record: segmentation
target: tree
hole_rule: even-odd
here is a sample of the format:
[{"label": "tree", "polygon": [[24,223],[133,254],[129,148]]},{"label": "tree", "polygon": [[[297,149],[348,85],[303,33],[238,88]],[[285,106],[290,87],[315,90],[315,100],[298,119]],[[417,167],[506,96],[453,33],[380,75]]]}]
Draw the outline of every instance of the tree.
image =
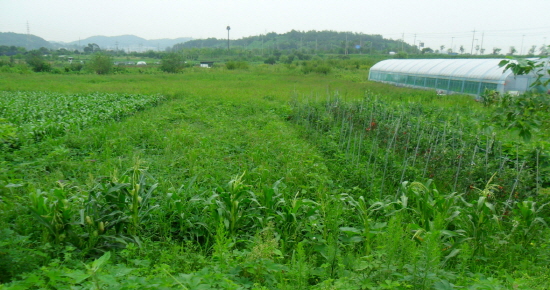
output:
[{"label": "tree", "polygon": [[459,49],[460,53],[463,54],[465,50],[462,44]]},{"label": "tree", "polygon": [[181,71],[182,71],[185,66],[185,60],[183,56],[183,54],[174,52],[172,53],[168,53],[163,57],[161,61],[160,70],[170,73],[177,73]]},{"label": "tree", "polygon": [[101,50],[99,46],[97,44],[93,43],[90,43],[83,49],[85,53],[92,53],[97,52]]},{"label": "tree", "polygon": [[536,46],[537,45],[534,45],[529,49],[528,54],[528,55],[533,56],[535,54]]},{"label": "tree", "polygon": [[548,64],[547,60],[542,59],[542,60],[518,59],[509,56],[507,60],[502,60],[499,64],[500,67],[505,67],[505,71],[510,70],[516,75],[524,75],[533,74],[536,76],[536,80],[531,84],[531,87],[540,86],[547,87],[550,83],[550,79],[544,80],[545,75],[550,74],[550,69],[548,68]]},{"label": "tree", "polygon": [[441,45],[440,48],[440,52],[443,53],[444,51],[445,45]]},{"label": "tree", "polygon": [[108,55],[101,53],[95,53],[90,60],[87,65],[88,70],[89,70],[98,74],[108,74],[111,72],[113,64],[112,58]]},{"label": "tree", "polygon": [[501,49],[496,47],[494,47],[493,50],[492,54],[494,55],[498,55],[500,53]]},{"label": "tree", "polygon": [[397,59],[406,59],[408,58],[408,54],[406,52],[400,51],[402,52],[397,52],[399,53],[395,54],[394,58]]},{"label": "tree", "polygon": [[507,60],[502,60],[499,64],[500,67],[505,67],[505,71],[510,69],[514,75],[535,75],[536,79],[530,86],[534,89],[535,93],[530,94],[524,94],[510,98],[502,98],[498,108],[494,115],[493,120],[501,124],[504,128],[517,130],[519,134],[526,142],[531,140],[532,132],[543,123],[547,117],[550,107],[546,93],[537,93],[536,91],[543,88],[545,92],[550,83],[550,79],[544,79],[550,72],[547,60],[520,59],[514,58],[509,56]]},{"label": "tree", "polygon": [[421,50],[422,55],[423,54],[428,53],[432,53],[434,52],[433,49],[432,49],[428,47],[424,48]]},{"label": "tree", "polygon": [[510,46],[508,55],[515,55],[513,54],[517,52],[517,50],[514,46]]},{"label": "tree", "polygon": [[539,47],[540,55],[543,56],[544,56],[548,55],[548,51],[550,50],[550,44],[549,46],[541,45],[540,49]]},{"label": "tree", "polygon": [[270,64],[272,65],[276,63],[277,61],[275,57],[273,56],[268,57],[266,60],[264,60],[265,65],[266,64]]},{"label": "tree", "polygon": [[39,50],[34,50],[32,51],[31,51],[27,54],[25,59],[28,65],[31,66],[32,70],[36,72],[46,72],[51,70],[51,65],[46,61],[44,59],[42,52]]}]

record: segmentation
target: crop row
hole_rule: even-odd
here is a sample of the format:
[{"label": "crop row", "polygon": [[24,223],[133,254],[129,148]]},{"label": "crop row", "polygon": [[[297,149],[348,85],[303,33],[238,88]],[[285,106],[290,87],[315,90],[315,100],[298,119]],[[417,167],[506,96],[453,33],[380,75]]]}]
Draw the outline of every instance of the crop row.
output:
[{"label": "crop row", "polygon": [[160,95],[123,94],[108,93],[66,94],[51,92],[12,92],[2,91],[0,95],[0,127],[4,128],[0,137],[0,141],[6,142],[7,138],[14,137],[38,140],[48,137],[55,137],[63,135],[68,131],[80,129],[109,120],[118,120],[122,117],[130,115],[147,107],[158,103],[165,98]]},{"label": "crop row", "polygon": [[359,186],[381,197],[386,194],[395,193],[404,181],[423,180],[433,179],[443,190],[471,193],[475,187],[482,188],[495,175],[493,182],[499,186],[499,190],[495,193],[504,200],[540,191],[541,187],[548,187],[550,181],[545,178],[547,157],[540,147],[531,148],[517,142],[502,141],[498,133],[478,116],[471,112],[457,112],[440,108],[432,108],[416,104],[393,105],[377,100],[374,96],[368,95],[363,101],[345,102],[337,97],[323,102],[307,99],[293,103],[293,115],[289,118],[304,126],[306,133],[336,165],[338,174],[335,178],[350,187]]}]

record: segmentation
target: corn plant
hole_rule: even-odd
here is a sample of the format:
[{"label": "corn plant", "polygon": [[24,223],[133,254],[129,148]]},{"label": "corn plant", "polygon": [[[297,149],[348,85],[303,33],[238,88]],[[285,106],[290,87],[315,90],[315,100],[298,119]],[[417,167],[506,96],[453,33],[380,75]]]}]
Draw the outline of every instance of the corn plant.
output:
[{"label": "corn plant", "polygon": [[70,199],[66,190],[60,188],[46,192],[39,190],[30,194],[30,200],[29,209],[39,224],[43,226],[43,241],[56,245],[64,243],[71,238],[73,232],[72,227],[73,218],[78,214],[78,208],[74,205]]},{"label": "corn plant", "polygon": [[262,228],[266,228],[270,223],[279,224],[282,218],[281,214],[280,209],[285,202],[285,200],[282,192],[280,192],[279,187],[281,184],[282,180],[278,180],[270,187],[265,186],[260,194],[255,194],[254,192],[250,192],[251,196],[250,200],[254,206],[255,206],[260,210],[261,214],[256,217]]},{"label": "corn plant", "polygon": [[289,250],[295,243],[299,242],[303,235],[308,235],[315,231],[318,218],[319,204],[312,200],[300,197],[299,191],[291,198],[285,198],[280,210],[281,219],[279,224],[277,224],[276,229],[281,236],[284,237],[285,242],[283,246]]},{"label": "corn plant", "polygon": [[412,216],[412,221],[417,222],[420,227],[426,231],[439,230],[445,230],[449,224],[453,222],[460,214],[460,203],[462,200],[461,195],[454,193],[445,195],[440,193],[436,188],[432,180],[428,180],[425,184],[418,182],[403,182],[401,188],[401,198],[399,204],[402,208],[399,210],[405,210]]},{"label": "corn plant", "polygon": [[490,202],[487,196],[481,196],[473,203],[464,202],[465,210],[464,208],[465,213],[461,217],[461,223],[460,221],[461,229],[465,231],[465,236],[472,240],[473,246],[473,255],[479,254],[482,255],[485,253],[485,248],[492,237],[492,235],[498,233],[501,229],[501,222],[498,216],[494,203]]},{"label": "corn plant", "polygon": [[142,229],[143,224],[149,220],[151,211],[159,207],[150,203],[153,193],[157,187],[157,184],[148,184],[149,175],[146,170],[135,167],[128,173],[123,176],[120,181],[116,180],[108,182],[99,183],[90,191],[86,211],[92,215],[102,219],[107,218],[107,229],[113,228],[117,234],[124,233],[135,237]]},{"label": "corn plant", "polygon": [[124,247],[128,242],[139,243],[138,237],[144,223],[150,218],[150,213],[158,206],[150,206],[150,199],[153,192],[156,188],[156,184],[152,185],[147,184],[147,175],[145,171],[137,169],[133,171],[132,177],[124,176],[124,180],[131,179],[131,183],[108,181],[100,182],[87,192],[87,197],[81,192],[74,193],[70,199],[66,188],[55,189],[48,192],[39,191],[30,194],[30,209],[37,221],[44,227],[43,236],[44,241],[57,245],[71,244],[86,253],[102,252],[114,247]]},{"label": "corn plant", "polygon": [[250,208],[251,203],[249,186],[244,184],[243,179],[245,173],[236,176],[224,187],[218,187],[215,194],[213,196],[212,211],[215,222],[219,224],[222,223],[225,227],[227,232],[230,237],[235,237],[239,228],[252,218],[247,212]]},{"label": "corn plant", "polygon": [[352,217],[356,217],[359,221],[358,228],[352,227],[341,227],[340,229],[347,237],[351,241],[358,242],[363,240],[364,246],[364,254],[367,256],[372,253],[373,242],[376,236],[381,233],[383,229],[387,226],[387,222],[379,222],[375,219],[380,215],[383,216],[387,214],[392,210],[388,209],[393,207],[394,202],[387,200],[381,201],[375,200],[367,201],[364,196],[359,196],[357,200],[350,195],[346,194],[342,194],[341,198],[348,206],[352,211]]},{"label": "corn plant", "polygon": [[161,214],[167,219],[163,226],[167,227],[171,237],[179,239],[191,239],[198,242],[206,242],[211,237],[214,230],[209,227],[209,222],[207,213],[209,212],[208,204],[211,202],[208,197],[203,196],[207,193],[198,190],[196,182],[196,176],[191,178],[183,185],[176,189],[172,187],[166,195],[165,204],[161,207],[165,209]]}]

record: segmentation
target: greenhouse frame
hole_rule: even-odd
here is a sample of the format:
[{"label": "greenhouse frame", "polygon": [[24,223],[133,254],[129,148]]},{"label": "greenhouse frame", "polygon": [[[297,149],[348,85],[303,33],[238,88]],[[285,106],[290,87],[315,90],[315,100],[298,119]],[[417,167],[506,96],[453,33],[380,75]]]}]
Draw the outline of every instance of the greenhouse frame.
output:
[{"label": "greenhouse frame", "polygon": [[441,94],[449,94],[458,93],[478,96],[484,93],[486,89],[497,91],[501,93],[522,93],[530,89],[530,86],[536,78],[533,74],[520,76],[515,76],[510,69],[506,71],[498,64],[504,59],[391,59],[379,62],[370,68],[369,80],[404,86],[428,89],[434,89]]}]

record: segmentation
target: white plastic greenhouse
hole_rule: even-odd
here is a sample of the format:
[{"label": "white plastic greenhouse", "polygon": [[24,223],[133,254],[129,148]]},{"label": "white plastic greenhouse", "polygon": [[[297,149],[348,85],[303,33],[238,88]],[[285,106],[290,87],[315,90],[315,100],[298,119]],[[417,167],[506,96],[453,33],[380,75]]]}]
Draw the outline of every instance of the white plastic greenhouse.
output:
[{"label": "white plastic greenhouse", "polygon": [[530,85],[535,79],[534,75],[516,76],[509,70],[506,71],[497,64],[503,59],[392,59],[379,62],[370,69],[369,76],[369,80],[388,83],[403,86],[434,89],[440,92],[448,94],[455,93],[460,93],[478,96],[483,93],[486,89],[495,90],[501,93],[524,92],[528,90]]}]

